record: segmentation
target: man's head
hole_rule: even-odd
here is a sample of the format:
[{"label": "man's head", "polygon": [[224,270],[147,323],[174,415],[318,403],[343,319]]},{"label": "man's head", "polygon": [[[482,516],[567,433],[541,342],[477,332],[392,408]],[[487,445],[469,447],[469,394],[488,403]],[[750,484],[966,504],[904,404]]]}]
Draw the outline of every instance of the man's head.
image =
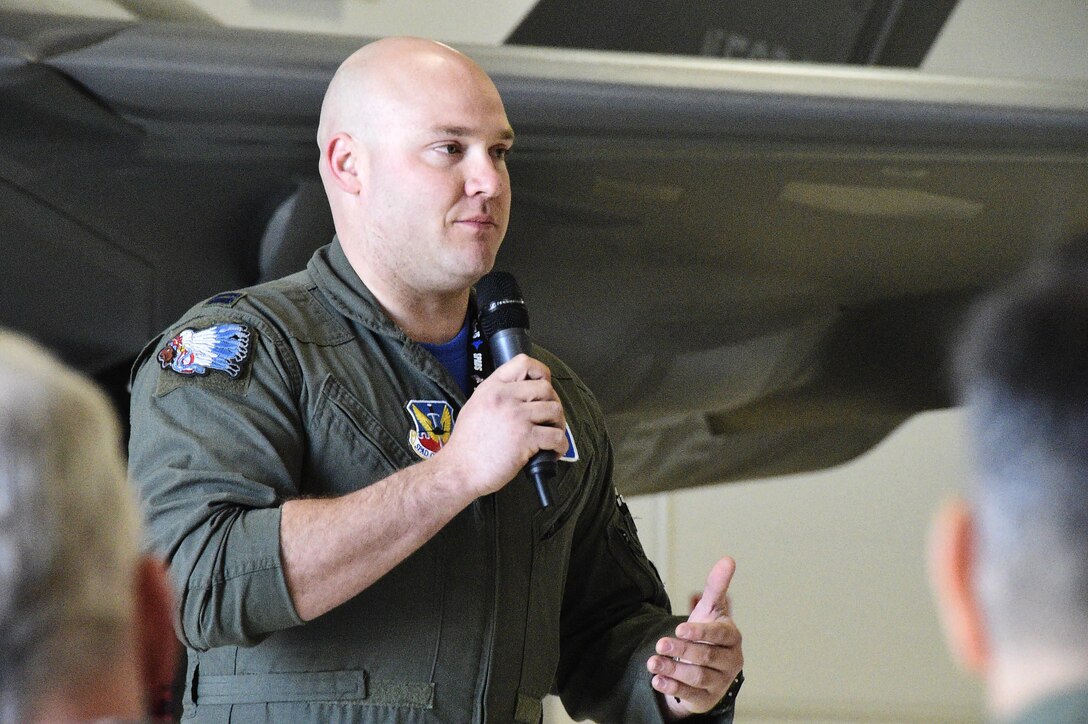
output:
[{"label": "man's head", "polygon": [[1088,266],[1085,262],[1087,236],[1065,248],[1060,256],[1040,265],[976,307],[956,355],[959,398],[965,404],[966,426],[978,473],[966,502],[950,503],[936,523],[932,554],[937,591],[951,645],[961,662],[987,679],[992,707],[1005,714],[1046,690],[1088,680]]},{"label": "man's head", "polygon": [[82,719],[111,715],[135,717],[141,713],[143,695],[148,688],[170,682],[174,651],[165,579],[160,565],[140,558],[138,510],[126,481],[118,423],[104,394],[31,342],[10,333],[0,332],[0,721],[32,721],[37,718]]},{"label": "man's head", "polygon": [[508,223],[511,195],[505,159],[514,139],[498,90],[481,68],[465,56],[445,45],[417,38],[387,38],[362,47],[342,64],[331,82],[322,107],[318,138],[321,155],[319,166],[340,240],[348,257],[365,282],[379,294],[413,295],[462,294],[491,268]]}]

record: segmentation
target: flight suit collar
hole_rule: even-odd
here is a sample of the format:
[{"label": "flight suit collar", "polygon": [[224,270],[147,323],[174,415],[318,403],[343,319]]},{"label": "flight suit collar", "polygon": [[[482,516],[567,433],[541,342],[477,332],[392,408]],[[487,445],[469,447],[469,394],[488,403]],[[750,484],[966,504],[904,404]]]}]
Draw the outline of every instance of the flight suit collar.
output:
[{"label": "flight suit collar", "polygon": [[329,300],[341,314],[360,323],[377,333],[393,336],[405,342],[410,341],[401,328],[386,314],[373,294],[357,274],[344,252],[338,237],[334,236],[332,242],[316,251],[308,264],[308,269],[325,292]]},{"label": "flight suit collar", "polygon": [[316,251],[308,264],[308,270],[329,301],[339,313],[378,334],[397,339],[401,344],[402,352],[409,363],[429,377],[442,387],[448,399],[456,403],[457,408],[464,404],[466,397],[464,392],[446,369],[432,354],[412,339],[386,314],[373,294],[357,274],[347,258],[338,237],[334,236],[332,242]]}]

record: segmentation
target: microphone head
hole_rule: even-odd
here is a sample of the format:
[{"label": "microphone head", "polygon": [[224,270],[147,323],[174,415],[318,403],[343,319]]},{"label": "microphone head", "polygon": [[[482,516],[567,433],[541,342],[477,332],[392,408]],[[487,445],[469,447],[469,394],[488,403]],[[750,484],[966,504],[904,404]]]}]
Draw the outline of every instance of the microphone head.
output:
[{"label": "microphone head", "polygon": [[501,330],[513,328],[529,329],[529,321],[527,309],[517,282],[509,272],[493,271],[480,279],[476,286],[476,301],[480,326],[483,336],[488,339]]}]

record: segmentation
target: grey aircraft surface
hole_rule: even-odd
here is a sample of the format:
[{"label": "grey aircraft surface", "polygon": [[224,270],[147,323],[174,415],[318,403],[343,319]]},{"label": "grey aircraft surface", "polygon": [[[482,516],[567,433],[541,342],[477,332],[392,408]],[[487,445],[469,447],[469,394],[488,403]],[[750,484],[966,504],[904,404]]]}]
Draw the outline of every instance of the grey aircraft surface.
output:
[{"label": "grey aircraft surface", "polygon": [[[765,46],[767,60],[681,56],[655,46],[636,52],[553,47],[533,31],[556,24],[532,15],[513,37],[524,45],[459,46],[493,75],[519,139],[510,161],[515,206],[498,267],[515,273],[528,300],[534,338],[565,358],[598,395],[617,446],[617,485],[629,494],[816,469],[843,462],[867,450],[912,414],[949,404],[942,375],[947,338],[968,301],[1022,266],[1032,254],[1088,226],[1088,85],[936,76],[915,69],[851,65],[849,53],[828,64],[793,61]],[[32,334],[123,398],[129,365],[145,343],[197,300],[296,270],[333,232],[317,171],[316,122],[323,91],[336,66],[366,38],[227,28],[180,2],[123,2],[138,17],[118,20],[0,9],[0,324]],[[734,36],[702,34],[715,50],[741,47]]]}]

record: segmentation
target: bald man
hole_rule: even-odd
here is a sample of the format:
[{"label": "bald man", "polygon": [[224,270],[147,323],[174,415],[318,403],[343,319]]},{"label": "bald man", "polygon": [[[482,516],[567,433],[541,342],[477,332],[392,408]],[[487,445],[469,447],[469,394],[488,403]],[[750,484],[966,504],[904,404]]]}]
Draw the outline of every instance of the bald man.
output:
[{"label": "bald man", "polygon": [[[735,564],[726,557],[711,570],[702,602],[689,619],[673,617],[660,579],[641,549],[630,513],[611,483],[612,454],[600,410],[588,390],[562,362],[539,347],[482,376],[469,369],[475,326],[471,288],[492,267],[507,226],[512,194],[505,160],[515,139],[496,87],[477,64],[443,44],[397,37],[369,44],[346,60],[330,83],[320,115],[319,164],[337,235],[314,255],[305,271],[275,282],[216,296],[196,306],[144,351],[133,387],[131,468],[147,506],[152,546],[166,557],[180,597],[180,635],[190,651],[184,711],[203,720],[282,721],[540,722],[543,696],[557,690],[571,714],[603,721],[730,720],[742,662],[740,635],[730,616],[727,592]],[[521,469],[540,449],[563,455],[553,506],[542,510]]]}]

